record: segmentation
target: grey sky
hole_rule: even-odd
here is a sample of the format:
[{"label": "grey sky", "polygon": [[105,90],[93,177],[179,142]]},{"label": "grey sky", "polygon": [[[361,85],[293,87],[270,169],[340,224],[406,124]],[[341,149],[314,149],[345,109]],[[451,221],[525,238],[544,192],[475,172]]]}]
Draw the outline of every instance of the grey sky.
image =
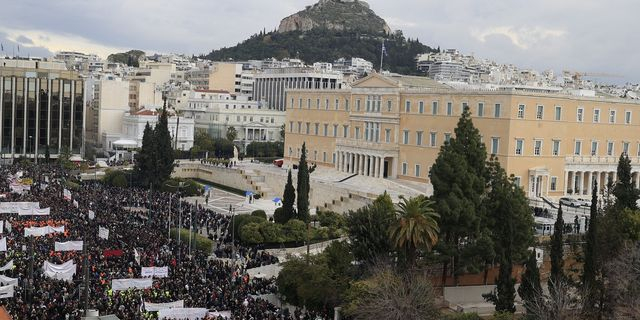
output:
[{"label": "grey sky", "polygon": [[[520,67],[541,70],[552,68],[557,72],[564,69],[586,72],[603,72],[621,75],[623,78],[610,78],[612,82],[630,81],[637,82],[640,74],[640,61],[636,53],[640,48],[637,33],[640,23],[636,16],[640,9],[640,0],[495,0],[489,1],[467,0],[369,0],[372,9],[388,21],[392,29],[402,29],[405,35],[435,47],[454,48],[502,63],[512,63]],[[282,18],[295,12],[317,1],[311,0],[107,0],[26,0],[14,1],[2,0],[0,15],[0,42],[4,45],[4,54],[10,54],[19,43],[21,55],[43,56],[62,49],[96,53],[102,56],[114,51],[133,49],[141,49],[149,52],[206,53],[215,48],[234,45],[262,29],[274,30]]]}]

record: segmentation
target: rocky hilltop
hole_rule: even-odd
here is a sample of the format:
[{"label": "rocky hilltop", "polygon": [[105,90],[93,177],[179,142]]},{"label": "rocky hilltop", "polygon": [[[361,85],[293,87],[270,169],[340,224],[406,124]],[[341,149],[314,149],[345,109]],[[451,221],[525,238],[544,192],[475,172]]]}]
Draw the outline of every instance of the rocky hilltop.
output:
[{"label": "rocky hilltop", "polygon": [[278,30],[279,33],[295,31],[300,31],[304,32],[314,29],[326,29],[336,31],[354,31],[372,34],[390,34],[391,31],[385,20],[380,17],[372,10],[366,2],[357,0],[320,0],[319,2],[281,20]]}]

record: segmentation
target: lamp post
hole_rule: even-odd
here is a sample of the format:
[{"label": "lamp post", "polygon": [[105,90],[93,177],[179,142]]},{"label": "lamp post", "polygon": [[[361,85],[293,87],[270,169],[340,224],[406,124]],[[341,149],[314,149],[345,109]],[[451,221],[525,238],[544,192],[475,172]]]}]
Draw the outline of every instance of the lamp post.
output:
[{"label": "lamp post", "polygon": [[[35,149],[31,147],[33,138],[33,136],[29,135],[28,138],[28,144],[26,152],[28,154],[30,154],[32,150],[34,151],[36,151],[32,149]],[[34,160],[35,158],[35,153],[34,155]]]},{"label": "lamp post", "polygon": [[229,208],[229,213],[231,216],[232,240],[232,260],[235,267],[235,257],[236,259],[235,250],[235,231],[234,222],[235,207],[234,209],[230,203]]},{"label": "lamp post", "polygon": [[183,185],[184,187],[184,182],[179,182],[178,186],[179,192],[178,190],[179,200],[179,215],[178,236],[178,261],[179,265],[181,262],[181,239],[182,219],[182,208],[181,203],[182,205],[181,196],[182,196],[181,192]]}]

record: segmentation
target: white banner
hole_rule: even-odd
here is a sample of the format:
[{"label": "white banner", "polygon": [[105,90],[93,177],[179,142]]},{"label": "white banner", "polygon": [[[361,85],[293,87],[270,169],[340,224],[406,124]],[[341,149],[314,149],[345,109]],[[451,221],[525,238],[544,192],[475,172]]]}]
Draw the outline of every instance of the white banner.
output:
[{"label": "white banner", "polygon": [[76,272],[77,266],[72,259],[60,265],[51,263],[47,261],[44,262],[43,269],[45,276],[55,279],[67,281],[71,281]]},{"label": "white banner", "polygon": [[4,220],[0,220],[0,234],[4,233]]},{"label": "white banner", "polygon": [[88,216],[90,220],[93,220],[95,217],[95,212],[91,210],[88,211]]},{"label": "white banner", "polygon": [[68,201],[72,200],[71,199],[71,192],[67,189],[65,188],[63,191],[63,198]]},{"label": "white banner", "polygon": [[5,237],[1,239],[0,240],[0,252],[7,251],[7,243],[6,239],[8,238]]},{"label": "white banner", "polygon": [[99,238],[106,239],[110,238],[109,237],[109,229],[101,227],[99,227],[99,232],[98,234]]},{"label": "white banner", "polygon": [[159,311],[158,316],[159,319],[178,319],[182,320],[186,319],[191,320],[197,320],[202,319],[207,316],[208,312],[207,308],[173,308],[169,309],[163,309]]},{"label": "white banner", "polygon": [[12,226],[10,222],[8,220],[6,223],[6,228],[7,232],[11,233],[12,231]]},{"label": "white banner", "polygon": [[43,209],[37,208],[20,208],[18,214],[19,216],[36,215],[50,215],[50,208],[41,208]]},{"label": "white banner", "polygon": [[0,271],[5,271],[13,268],[14,264],[13,260],[10,261],[4,265],[5,266],[0,267]]},{"label": "white banner", "polygon": [[14,295],[14,285],[9,285],[7,286],[0,286],[0,299],[7,298],[12,298]]},{"label": "white banner", "polygon": [[45,227],[39,227],[25,228],[24,231],[24,236],[43,236],[52,233],[60,232],[60,233],[64,232],[64,226],[56,227],[47,226]]},{"label": "white banner", "polygon": [[3,285],[17,285],[18,283],[18,279],[16,278],[12,278],[2,275],[0,275],[0,284]]},{"label": "white banner", "polygon": [[30,186],[29,185],[25,185],[18,183],[11,183],[10,186],[10,191],[13,193],[23,194],[24,192],[30,190]]},{"label": "white banner", "polygon": [[219,319],[217,318],[221,317],[224,319],[231,319],[231,311],[227,310],[227,311],[209,312],[209,317],[213,317],[215,319]]},{"label": "white banner", "polygon": [[69,271],[71,270],[75,270],[76,266],[73,260],[69,260],[61,264],[56,264],[46,261],[44,262],[43,269],[44,271],[63,272]]},{"label": "white banner", "polygon": [[180,300],[171,302],[163,303],[155,303],[145,302],[144,305],[144,309],[149,312],[155,312],[159,311],[163,309],[180,308],[184,308],[184,300]]},{"label": "white banner", "polygon": [[79,251],[83,250],[83,241],[70,241],[66,242],[55,242],[55,251]]},{"label": "white banner", "polygon": [[40,202],[0,202],[0,213],[19,213],[20,208],[26,209],[31,208],[40,208],[39,203]]},{"label": "white banner", "polygon": [[168,277],[168,267],[166,266],[164,267],[142,267],[141,272],[141,276],[144,277],[150,277],[163,278]]},{"label": "white banner", "polygon": [[149,278],[142,279],[130,278],[128,279],[116,279],[112,280],[112,290],[115,291],[126,290],[131,288],[138,289],[144,289],[152,287],[153,281]]},{"label": "white banner", "polygon": [[68,282],[73,280],[73,276],[75,275],[76,271],[77,270],[71,270],[69,271],[61,272],[45,271],[44,274],[47,277],[58,280],[66,281]]}]

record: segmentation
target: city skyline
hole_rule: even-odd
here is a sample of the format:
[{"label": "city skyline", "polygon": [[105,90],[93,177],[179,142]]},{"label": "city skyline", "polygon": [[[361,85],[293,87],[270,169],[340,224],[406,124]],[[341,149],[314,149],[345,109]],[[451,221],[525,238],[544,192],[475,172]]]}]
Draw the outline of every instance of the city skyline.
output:
[{"label": "city skyline", "polygon": [[[378,0],[370,0],[369,4],[376,13],[386,20],[393,30],[402,30],[405,36],[419,40],[432,47],[455,48],[478,57],[538,70],[553,69],[558,72],[564,69],[582,72],[610,73],[621,77],[603,79],[613,83],[638,82],[637,74],[640,70],[640,62],[633,58],[635,43],[626,40],[633,38],[632,13],[640,9],[640,3],[622,0],[605,3],[568,0],[558,3],[545,0],[533,3],[518,1],[505,1],[480,4],[469,0],[460,0],[444,2],[404,0],[391,3]],[[230,1],[208,1],[194,0],[175,2],[128,1],[122,0],[105,3],[94,1],[77,2],[64,0],[53,3],[32,0],[5,4],[0,25],[0,41],[3,45],[5,55],[12,55],[20,47],[20,56],[46,56],[60,50],[72,50],[97,54],[105,58],[108,54],[133,49],[141,49],[148,53],[168,53],[205,54],[214,49],[231,46],[264,29],[268,31],[276,29],[281,19],[317,1],[281,0],[277,2],[248,1],[241,5]],[[58,18],[72,13],[68,19]],[[173,17],[165,20],[158,17]],[[226,27],[233,22],[233,28]]]}]

